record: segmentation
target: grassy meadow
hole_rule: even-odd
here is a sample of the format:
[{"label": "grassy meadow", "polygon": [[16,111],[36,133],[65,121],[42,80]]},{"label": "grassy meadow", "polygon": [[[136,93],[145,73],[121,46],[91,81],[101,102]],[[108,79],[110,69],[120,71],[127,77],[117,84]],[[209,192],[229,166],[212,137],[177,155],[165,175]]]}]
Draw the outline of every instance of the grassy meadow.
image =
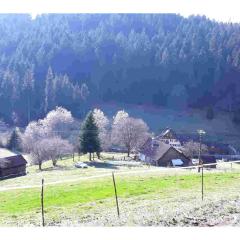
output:
[{"label": "grassy meadow", "polygon": [[[61,224],[64,220],[85,222],[84,221],[85,216],[89,214],[96,217],[111,209],[115,209],[115,201],[113,183],[110,175],[105,177],[93,179],[87,179],[76,182],[52,185],[46,186],[44,196],[45,216],[47,225]],[[197,199],[201,199],[201,178],[200,174],[186,173],[171,175],[164,175],[157,173],[145,173],[130,175],[121,175],[116,172],[117,190],[121,209],[122,203],[128,202],[129,206],[128,210],[130,214],[136,204],[141,206],[146,200],[157,199],[163,204],[167,200],[173,203],[180,200],[187,201],[191,204]],[[41,221],[40,208],[40,186],[32,189],[25,189],[11,190],[0,192],[0,226],[33,225],[40,225]],[[222,197],[230,195],[240,190],[239,182],[240,178],[239,172],[215,173],[206,173],[204,179],[204,193],[207,198],[218,195]],[[164,206],[168,209],[168,204]]]},{"label": "grassy meadow", "polygon": [[[164,223],[171,221],[173,215],[182,209],[185,213],[191,209],[195,212],[194,208],[196,205],[203,206],[225,199],[238,197],[240,188],[240,164],[235,163],[231,165],[227,163],[220,163],[216,170],[204,170],[204,202],[201,201],[201,174],[198,174],[196,169],[178,169],[147,166],[142,164],[134,166],[111,164],[127,156],[123,153],[102,153],[102,159],[94,162],[89,162],[88,155],[67,157],[59,161],[56,167],[52,167],[52,161],[43,162],[43,171],[38,171],[38,166],[28,165],[26,176],[19,177],[0,181],[0,226],[41,226],[41,209],[40,198],[42,177],[45,181],[44,194],[44,205],[46,226],[102,225],[106,226],[117,225],[159,225],[166,216]],[[115,173],[121,216],[117,218],[113,184],[111,172]],[[74,164],[79,161],[88,163],[89,167],[85,169],[76,168]],[[26,186],[32,188],[21,188]],[[130,223],[127,219],[132,219]],[[154,224],[151,219],[155,219]]]}]

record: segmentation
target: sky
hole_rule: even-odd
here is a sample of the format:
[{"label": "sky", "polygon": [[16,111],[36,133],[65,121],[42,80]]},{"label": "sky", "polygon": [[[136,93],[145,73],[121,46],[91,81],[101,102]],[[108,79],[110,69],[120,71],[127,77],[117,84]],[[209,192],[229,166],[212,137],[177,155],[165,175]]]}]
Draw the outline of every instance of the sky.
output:
[{"label": "sky", "polygon": [[239,15],[240,4],[240,0],[0,0],[0,13],[30,13],[34,19],[37,14],[46,13],[122,13],[178,13],[186,17],[190,15],[205,15],[209,18],[217,21],[230,22],[240,22],[240,13]]}]

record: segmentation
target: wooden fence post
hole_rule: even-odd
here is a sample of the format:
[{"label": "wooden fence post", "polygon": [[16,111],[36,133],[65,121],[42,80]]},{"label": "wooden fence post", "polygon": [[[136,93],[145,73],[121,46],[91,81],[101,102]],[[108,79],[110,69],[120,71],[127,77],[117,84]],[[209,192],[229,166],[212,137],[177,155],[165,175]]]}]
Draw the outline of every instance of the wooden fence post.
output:
[{"label": "wooden fence post", "polygon": [[113,185],[114,183],[115,196],[117,209],[118,217],[120,216],[119,207],[118,203],[118,199],[116,186],[114,174],[112,171]]},{"label": "wooden fence post", "polygon": [[44,179],[42,179],[42,183],[41,194],[41,208],[42,222],[42,226],[44,227],[45,226],[44,215]]},{"label": "wooden fence post", "polygon": [[204,191],[203,187],[204,181],[203,168],[203,164],[202,166],[202,200],[203,202]]}]

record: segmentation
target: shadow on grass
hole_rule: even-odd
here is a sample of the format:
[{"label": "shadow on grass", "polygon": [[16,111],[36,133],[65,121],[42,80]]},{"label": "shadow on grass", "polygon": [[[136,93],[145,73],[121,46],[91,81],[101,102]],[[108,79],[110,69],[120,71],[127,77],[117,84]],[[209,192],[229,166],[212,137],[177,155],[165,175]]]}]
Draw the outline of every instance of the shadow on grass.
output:
[{"label": "shadow on grass", "polygon": [[53,167],[53,166],[47,168],[43,168],[42,171],[42,172],[47,171],[62,170],[71,170],[75,167],[73,166],[65,166],[57,165]]},{"label": "shadow on grass", "polygon": [[118,167],[112,164],[104,162],[96,162],[92,161],[94,162],[85,162],[87,165],[92,167],[99,168],[103,168],[114,169],[118,169]]}]

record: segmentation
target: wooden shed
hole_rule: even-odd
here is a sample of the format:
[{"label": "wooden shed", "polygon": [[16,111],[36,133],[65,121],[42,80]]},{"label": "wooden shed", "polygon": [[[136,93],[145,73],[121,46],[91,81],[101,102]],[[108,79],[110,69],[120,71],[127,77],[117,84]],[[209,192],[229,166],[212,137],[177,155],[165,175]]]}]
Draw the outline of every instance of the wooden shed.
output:
[{"label": "wooden shed", "polygon": [[0,158],[0,179],[2,179],[26,175],[26,166],[27,162],[22,155],[14,155],[16,156],[11,156],[3,158]]}]

